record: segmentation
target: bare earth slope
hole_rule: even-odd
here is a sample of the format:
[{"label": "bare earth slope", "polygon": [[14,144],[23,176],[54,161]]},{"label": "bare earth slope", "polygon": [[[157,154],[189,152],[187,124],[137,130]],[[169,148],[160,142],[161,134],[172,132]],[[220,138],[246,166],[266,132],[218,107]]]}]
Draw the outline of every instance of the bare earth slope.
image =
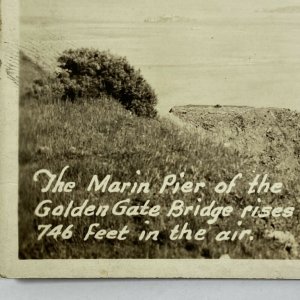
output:
[{"label": "bare earth slope", "polygon": [[186,106],[179,106],[172,108],[170,112],[181,120],[197,128],[201,135],[213,138],[216,142],[220,142],[227,147],[231,147],[253,158],[259,163],[267,166],[272,164],[282,171],[291,171],[288,176],[293,175],[295,171],[300,169],[300,113],[289,109],[269,108],[238,107],[234,106],[201,106],[190,105]]}]

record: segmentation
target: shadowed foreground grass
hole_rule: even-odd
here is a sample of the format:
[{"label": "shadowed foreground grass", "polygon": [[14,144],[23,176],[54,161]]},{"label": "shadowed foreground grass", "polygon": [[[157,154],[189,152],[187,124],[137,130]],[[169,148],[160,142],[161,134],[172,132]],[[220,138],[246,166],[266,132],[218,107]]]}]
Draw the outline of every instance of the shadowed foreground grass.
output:
[{"label": "shadowed foreground grass", "polygon": [[[62,217],[42,218],[34,217],[34,209],[42,199],[51,199],[55,205],[68,203],[72,199],[77,205],[88,199],[95,204],[112,204],[127,198],[132,198],[132,204],[139,205],[150,199],[152,205],[160,204],[163,212],[167,210],[173,200],[182,199],[188,204],[195,204],[198,197],[202,197],[203,206],[215,199],[219,205],[233,205],[238,213],[248,203],[255,203],[257,197],[244,197],[246,191],[242,188],[231,194],[218,196],[210,191],[218,181],[228,181],[239,172],[243,172],[246,181],[254,169],[251,158],[229,150],[208,140],[203,140],[194,133],[178,128],[165,120],[149,120],[135,117],[112,100],[102,99],[101,104],[97,101],[74,103],[63,103],[51,104],[28,101],[20,107],[20,202],[19,206],[20,234],[20,258],[138,258],[149,257],[154,258],[197,257],[218,258],[224,253],[233,258],[283,258],[292,256],[284,244],[264,238],[265,229],[288,230],[297,237],[299,231],[297,215],[288,219],[258,219],[248,218],[243,221],[245,228],[253,228],[255,240],[251,242],[247,239],[239,242],[215,242],[214,237],[220,230],[236,230],[238,215],[221,219],[213,225],[208,225],[205,218],[189,216],[177,218],[161,216],[154,218],[121,216],[69,218]],[[154,188],[149,194],[89,193],[85,191],[93,174],[97,174],[100,180],[110,173],[115,181],[149,181]],[[41,185],[33,182],[32,176],[38,169],[47,168],[57,175],[66,164],[71,167],[65,174],[66,180],[76,181],[78,188],[71,194],[40,193]],[[203,179],[210,184],[203,194],[156,194],[166,174],[185,172],[185,179],[197,182]],[[124,241],[108,240],[89,240],[84,242],[82,236],[90,224],[100,222],[103,229],[120,229],[127,224],[131,231],[130,237]],[[203,228],[209,229],[207,237],[204,241],[170,241],[167,237],[170,229],[177,223],[183,224],[186,220],[193,230]],[[70,240],[54,239],[49,236],[37,242],[37,225],[50,224],[74,224],[75,230],[74,236]],[[263,203],[270,203],[274,206],[295,204],[295,200],[289,192],[285,191],[279,196],[262,196]],[[157,229],[161,231],[158,241],[138,242],[137,235],[145,226],[153,230]],[[150,220],[150,225],[144,225],[144,220]],[[140,177],[136,173],[137,169],[142,171]]]}]

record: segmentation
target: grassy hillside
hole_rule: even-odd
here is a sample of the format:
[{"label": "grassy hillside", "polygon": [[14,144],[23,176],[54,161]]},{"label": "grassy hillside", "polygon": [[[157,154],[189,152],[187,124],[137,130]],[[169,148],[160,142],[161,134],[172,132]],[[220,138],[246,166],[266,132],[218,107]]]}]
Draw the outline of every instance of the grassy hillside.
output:
[{"label": "grassy hillside", "polygon": [[[244,173],[243,182],[253,178],[253,172],[259,173],[268,172],[278,181],[282,180],[290,190],[296,191],[296,183],[274,169],[269,170],[256,164],[249,156],[227,148],[211,139],[202,137],[190,131],[178,127],[165,119],[145,119],[134,116],[113,100],[107,98],[71,103],[66,102],[54,103],[50,98],[40,103],[21,94],[20,117],[20,151],[19,222],[20,258],[209,258],[218,258],[226,253],[232,258],[298,258],[297,248],[299,240],[283,242],[277,239],[268,239],[265,235],[265,230],[287,231],[298,240],[299,235],[299,205],[295,200],[295,194],[286,190],[276,197],[263,196],[263,204],[271,203],[272,206],[289,205],[297,205],[297,211],[293,219],[272,218],[268,219],[246,218],[242,227],[253,228],[254,241],[216,242],[212,237],[221,230],[236,230],[239,210],[248,203],[256,204],[256,197],[245,196],[245,189],[241,188],[230,194],[216,196],[211,190],[216,183],[223,180],[228,181],[239,172]],[[198,196],[202,196],[202,206],[214,200],[220,205],[232,205],[238,209],[231,218],[221,218],[216,224],[208,225],[205,218],[188,216],[177,219],[160,216],[156,218],[126,217],[88,217],[76,218],[66,217],[38,218],[33,215],[34,209],[42,199],[50,199],[56,204],[64,204],[72,200],[78,204],[87,199],[96,204],[112,204],[129,197],[134,205],[140,205],[150,198],[151,205],[160,204],[163,212],[167,210],[173,200],[182,199],[187,205],[195,204]],[[201,195],[186,194],[180,193],[174,195],[170,192],[160,195],[155,188],[148,194],[88,193],[84,189],[88,184],[92,175],[96,174],[101,178],[111,173],[115,181],[149,181],[153,187],[159,187],[164,177],[169,174],[185,172],[185,180],[199,181],[203,179],[208,182],[208,189]],[[32,176],[38,169],[46,168],[57,174],[66,165],[71,166],[66,175],[66,180],[76,180],[78,187],[70,194],[63,195],[48,193],[41,195],[40,186],[32,181]],[[91,223],[101,222],[101,228],[120,229],[127,224],[131,231],[130,238],[124,241],[110,240],[89,240],[84,242],[81,236]],[[188,222],[192,229],[208,228],[208,238],[202,241],[187,240],[171,241],[166,237],[174,224]],[[50,223],[68,225],[73,223],[75,228],[74,237],[69,240],[54,239],[49,236],[37,242],[37,225]],[[21,81],[26,85],[37,75],[45,76],[41,69],[21,56]],[[145,226],[149,229],[160,229],[159,241],[140,242],[137,239],[137,235]],[[144,220],[150,220],[149,226],[144,224]],[[137,169],[141,171],[141,176],[136,174]]]}]

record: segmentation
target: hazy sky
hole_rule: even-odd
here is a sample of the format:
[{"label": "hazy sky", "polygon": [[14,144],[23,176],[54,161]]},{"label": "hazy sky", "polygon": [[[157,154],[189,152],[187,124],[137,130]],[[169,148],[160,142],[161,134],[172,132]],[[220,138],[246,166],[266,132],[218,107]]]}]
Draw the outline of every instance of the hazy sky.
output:
[{"label": "hazy sky", "polygon": [[[91,47],[101,49],[109,49],[114,53],[127,57],[131,63],[141,69],[146,78],[158,93],[161,105],[204,104],[245,105],[286,107],[300,110],[299,98],[300,92],[300,38],[300,5],[299,0],[161,0],[21,0],[21,16],[28,17],[26,24],[22,29],[22,44],[28,54],[49,65],[54,64],[56,55],[68,47]],[[187,26],[148,26],[141,23],[145,18],[162,16],[166,14],[192,18],[201,21]],[[31,17],[40,17],[37,23]],[[137,21],[130,24],[125,22]]]},{"label": "hazy sky", "polygon": [[124,21],[129,20],[143,20],[144,18],[168,14],[178,15],[186,17],[199,18],[205,15],[216,15],[220,14],[237,15],[248,15],[260,11],[277,9],[281,7],[297,6],[300,7],[299,0],[266,0],[253,0],[249,1],[233,0],[141,0],[21,0],[21,14],[25,16],[56,17],[66,19],[75,19],[108,20],[115,21],[120,20]]}]

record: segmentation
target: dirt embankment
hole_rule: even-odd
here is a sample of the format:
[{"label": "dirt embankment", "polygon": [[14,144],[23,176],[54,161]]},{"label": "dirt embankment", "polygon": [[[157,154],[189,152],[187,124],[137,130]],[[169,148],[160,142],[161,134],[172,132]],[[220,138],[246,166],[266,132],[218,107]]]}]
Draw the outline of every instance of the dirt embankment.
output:
[{"label": "dirt embankment", "polygon": [[200,134],[206,137],[213,138],[216,142],[220,142],[226,147],[231,147],[251,157],[261,164],[272,165],[283,171],[291,171],[300,170],[300,113],[289,109],[267,108],[240,107],[232,106],[201,106],[189,105],[187,106],[179,106],[172,108],[170,112],[181,120],[196,128]]}]

